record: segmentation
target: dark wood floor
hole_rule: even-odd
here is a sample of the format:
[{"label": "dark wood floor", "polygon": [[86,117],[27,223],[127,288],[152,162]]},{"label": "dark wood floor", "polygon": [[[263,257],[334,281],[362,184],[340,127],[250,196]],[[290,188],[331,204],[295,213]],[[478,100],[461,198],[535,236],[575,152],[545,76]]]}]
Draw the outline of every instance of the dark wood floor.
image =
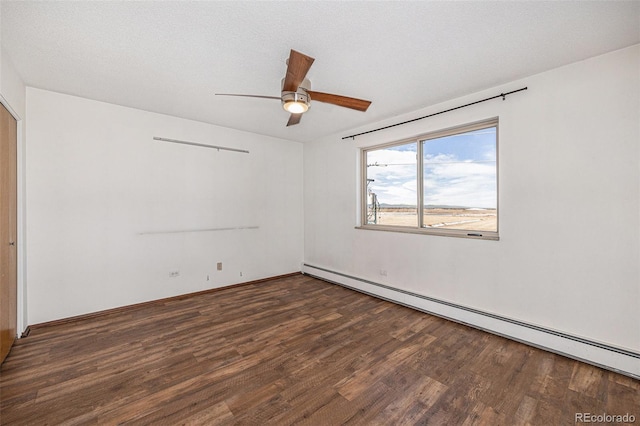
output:
[{"label": "dark wood floor", "polygon": [[640,422],[640,385],[639,381],[307,277],[300,275],[147,306],[141,306],[95,318],[34,329],[29,337],[19,340],[2,367],[0,379],[0,423],[4,425],[85,424],[316,424],[450,424],[532,424],[545,425],[574,424],[575,413],[634,414]]}]

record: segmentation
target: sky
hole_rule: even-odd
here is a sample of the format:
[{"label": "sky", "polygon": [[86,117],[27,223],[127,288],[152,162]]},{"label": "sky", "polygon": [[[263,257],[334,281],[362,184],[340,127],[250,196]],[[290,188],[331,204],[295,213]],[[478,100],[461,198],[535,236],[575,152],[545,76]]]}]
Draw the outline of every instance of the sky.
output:
[{"label": "sky", "polygon": [[[497,208],[496,151],[496,128],[489,128],[451,136],[423,141],[424,174],[423,178],[424,200],[425,205],[454,206],[462,206],[470,208]],[[417,147],[416,143],[368,151],[367,156],[367,179],[375,179],[368,186],[377,196],[380,204],[410,205],[415,206],[417,202]]]}]

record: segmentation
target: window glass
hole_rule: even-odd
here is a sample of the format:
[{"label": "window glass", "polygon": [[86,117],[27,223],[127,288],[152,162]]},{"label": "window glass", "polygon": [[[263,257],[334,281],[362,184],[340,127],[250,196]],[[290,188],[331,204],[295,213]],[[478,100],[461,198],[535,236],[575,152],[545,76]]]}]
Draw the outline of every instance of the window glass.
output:
[{"label": "window glass", "polygon": [[496,126],[478,130],[423,141],[423,226],[429,228],[458,229],[477,231],[497,231],[497,189],[496,156]]},{"label": "window glass", "polygon": [[418,227],[417,198],[417,143],[412,143],[372,150],[366,152],[366,187],[367,211],[366,224],[406,226]]}]

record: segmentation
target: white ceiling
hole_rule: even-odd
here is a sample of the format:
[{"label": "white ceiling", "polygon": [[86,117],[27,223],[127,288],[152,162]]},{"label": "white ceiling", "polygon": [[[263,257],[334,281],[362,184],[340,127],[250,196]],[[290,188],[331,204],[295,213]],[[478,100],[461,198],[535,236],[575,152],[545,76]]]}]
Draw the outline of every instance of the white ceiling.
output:
[{"label": "white ceiling", "polygon": [[[373,2],[212,2],[128,2],[46,2],[1,0],[2,45],[27,85],[117,104],[303,142],[370,123],[640,42],[640,1],[466,2],[397,1]],[[286,69],[285,61],[291,47],[316,59],[308,75],[315,90],[372,100],[372,106],[364,113],[316,102],[298,126],[285,127],[288,116],[276,100],[218,97],[214,93],[241,93],[279,96],[280,84]]]}]

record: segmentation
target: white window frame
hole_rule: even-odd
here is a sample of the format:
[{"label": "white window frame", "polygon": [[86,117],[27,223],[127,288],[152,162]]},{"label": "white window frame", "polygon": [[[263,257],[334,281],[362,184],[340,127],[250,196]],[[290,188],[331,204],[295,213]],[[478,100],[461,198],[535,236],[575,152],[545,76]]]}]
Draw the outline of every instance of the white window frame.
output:
[{"label": "white window frame", "polygon": [[[361,174],[360,183],[360,202],[361,210],[360,225],[357,229],[421,234],[489,240],[499,240],[499,221],[500,211],[499,188],[499,120],[497,116],[493,118],[436,131],[418,135],[414,137],[373,146],[361,148],[360,153]],[[424,178],[423,155],[423,141],[440,138],[492,127],[496,127],[496,195],[497,199],[496,212],[496,231],[475,231],[424,227],[424,191],[423,184]],[[417,211],[418,221],[417,226],[383,225],[367,223],[367,207],[368,203],[367,196],[367,152],[395,146],[404,145],[415,142],[417,151]]]}]

